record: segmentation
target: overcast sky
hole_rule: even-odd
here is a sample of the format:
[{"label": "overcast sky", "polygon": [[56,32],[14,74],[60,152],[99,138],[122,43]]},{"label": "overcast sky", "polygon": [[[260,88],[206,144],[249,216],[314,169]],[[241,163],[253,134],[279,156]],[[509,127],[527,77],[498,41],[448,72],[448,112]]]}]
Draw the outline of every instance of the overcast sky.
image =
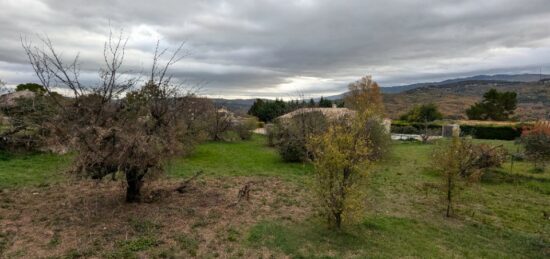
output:
[{"label": "overcast sky", "polygon": [[122,28],[129,39],[126,63],[128,71],[146,70],[157,40],[161,40],[163,47],[173,47],[183,40],[192,55],[178,63],[171,71],[175,78],[202,85],[201,94],[219,97],[293,97],[301,93],[309,97],[326,96],[344,92],[348,83],[368,73],[384,86],[388,86],[479,74],[538,72],[540,67],[550,74],[550,3],[546,0],[354,0],[227,0],[163,0],[147,1],[125,0],[0,0],[0,79],[11,85],[36,81],[27,62],[20,43],[20,36],[36,40],[36,35],[47,35],[66,58],[80,53],[83,72],[88,78],[96,77],[101,63],[103,43],[109,31],[109,23],[114,30]]}]

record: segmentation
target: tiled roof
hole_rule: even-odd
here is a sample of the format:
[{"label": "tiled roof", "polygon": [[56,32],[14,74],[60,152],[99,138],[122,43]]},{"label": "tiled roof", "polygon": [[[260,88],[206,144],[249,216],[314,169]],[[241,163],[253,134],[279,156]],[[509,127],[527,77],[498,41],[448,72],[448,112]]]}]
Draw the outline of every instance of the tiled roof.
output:
[{"label": "tiled roof", "polygon": [[297,115],[305,113],[316,112],[320,112],[326,117],[329,119],[337,119],[343,116],[356,114],[354,113],[356,112],[347,108],[301,108],[291,112],[283,115],[277,118],[280,119],[288,119],[292,118]]}]

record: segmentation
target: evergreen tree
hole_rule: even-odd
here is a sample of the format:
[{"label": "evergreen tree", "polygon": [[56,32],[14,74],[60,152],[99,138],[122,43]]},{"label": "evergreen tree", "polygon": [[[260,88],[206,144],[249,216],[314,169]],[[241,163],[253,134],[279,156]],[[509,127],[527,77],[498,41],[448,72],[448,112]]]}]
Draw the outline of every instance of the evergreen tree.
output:
[{"label": "evergreen tree", "polygon": [[483,101],[475,104],[465,111],[469,119],[474,120],[493,120],[498,121],[509,120],[510,115],[512,115],[517,105],[517,94],[514,92],[499,92],[495,89],[491,89],[483,95]]},{"label": "evergreen tree", "polygon": [[259,117],[260,111],[260,110],[264,105],[264,100],[260,99],[256,99],[252,106],[251,107],[248,112],[248,114],[254,116]]},{"label": "evergreen tree", "polygon": [[270,122],[274,119],[282,115],[295,109],[291,102],[286,102],[281,99],[277,99],[273,101],[267,100],[257,99],[249,110],[247,114],[255,116],[261,121],[266,122]]},{"label": "evergreen tree", "polygon": [[418,106],[416,106],[407,113],[401,116],[400,118],[401,120],[405,120],[411,122],[430,122],[436,120],[442,119],[443,115],[438,111],[438,107],[435,104],[431,103],[429,104],[425,104]]},{"label": "evergreen tree", "polygon": [[324,99],[324,97],[321,97],[321,98],[319,102],[319,107],[332,107],[332,101],[328,99]]},{"label": "evergreen tree", "polygon": [[24,84],[20,84],[16,86],[16,91],[22,91],[26,90],[37,93],[45,93],[46,91],[46,90],[42,85],[34,83],[28,83]]}]

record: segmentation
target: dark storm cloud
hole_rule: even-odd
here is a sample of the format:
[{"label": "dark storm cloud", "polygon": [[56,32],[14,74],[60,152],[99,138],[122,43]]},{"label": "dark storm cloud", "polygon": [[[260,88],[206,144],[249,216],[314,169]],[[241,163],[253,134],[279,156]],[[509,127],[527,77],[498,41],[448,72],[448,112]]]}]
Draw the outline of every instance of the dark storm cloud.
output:
[{"label": "dark storm cloud", "polygon": [[437,0],[366,1],[362,0],[338,1],[319,0],[279,1],[242,0],[220,1],[195,1],[162,0],[152,1],[16,0],[0,0],[0,9],[4,10],[0,18],[0,77],[12,84],[34,80],[22,52],[19,40],[21,35],[31,38],[37,33],[48,36],[66,56],[81,52],[83,67],[90,75],[94,74],[101,61],[102,45],[110,25],[114,28],[123,28],[130,38],[127,65],[133,71],[146,70],[156,40],[160,38],[165,46],[173,46],[184,39],[192,55],[172,70],[176,78],[205,83],[203,90],[205,94],[220,96],[287,96],[301,93],[316,96],[344,91],[346,83],[366,74],[371,74],[384,85],[398,84],[480,73],[529,72],[538,67],[548,65],[550,58],[550,7],[545,0],[516,1],[512,0],[459,1]]}]

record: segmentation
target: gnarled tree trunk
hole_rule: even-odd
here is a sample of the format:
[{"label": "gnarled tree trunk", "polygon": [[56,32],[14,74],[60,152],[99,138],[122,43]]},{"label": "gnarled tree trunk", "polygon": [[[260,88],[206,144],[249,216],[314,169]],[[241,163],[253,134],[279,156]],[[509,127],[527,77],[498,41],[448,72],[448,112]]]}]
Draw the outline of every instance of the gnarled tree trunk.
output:
[{"label": "gnarled tree trunk", "polygon": [[126,202],[130,203],[135,202],[140,202],[141,198],[141,194],[140,191],[143,184],[143,174],[140,173],[139,169],[130,169],[126,171],[127,188],[126,197]]}]

